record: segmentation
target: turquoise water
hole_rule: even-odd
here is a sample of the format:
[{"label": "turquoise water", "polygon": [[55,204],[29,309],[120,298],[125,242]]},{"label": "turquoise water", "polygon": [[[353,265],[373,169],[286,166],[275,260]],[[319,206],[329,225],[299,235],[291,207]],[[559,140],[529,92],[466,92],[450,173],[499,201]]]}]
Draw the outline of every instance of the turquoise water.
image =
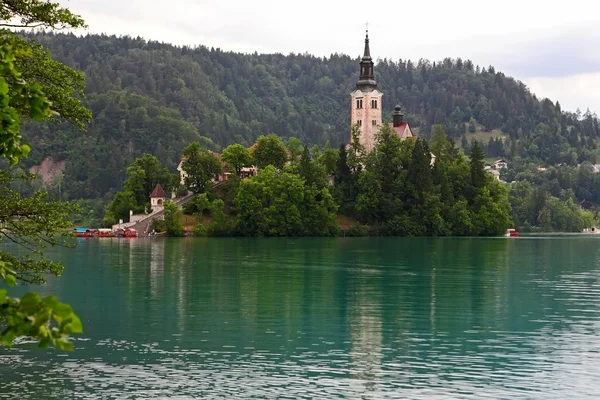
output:
[{"label": "turquoise water", "polygon": [[39,290],[74,305],[83,322],[85,334],[77,340],[75,353],[44,351],[27,342],[0,351],[0,398],[15,399],[279,398],[366,399],[389,398],[536,398],[596,398],[600,390],[600,238],[582,236],[508,239],[401,238],[265,239],[82,239],[76,249],[49,250],[48,255],[65,261],[65,274]]}]

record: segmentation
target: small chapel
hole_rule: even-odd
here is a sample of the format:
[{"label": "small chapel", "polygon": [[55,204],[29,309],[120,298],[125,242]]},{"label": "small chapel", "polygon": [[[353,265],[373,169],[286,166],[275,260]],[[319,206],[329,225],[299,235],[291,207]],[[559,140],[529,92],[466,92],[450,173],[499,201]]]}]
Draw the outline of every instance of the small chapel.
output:
[{"label": "small chapel", "polygon": [[[360,126],[360,142],[367,153],[371,152],[376,144],[375,136],[379,128],[382,124],[382,101],[383,93],[378,90],[374,74],[374,64],[370,52],[368,31],[367,29],[363,56],[360,62],[360,75],[355,89],[351,94],[351,124]],[[403,139],[416,138],[406,121],[399,105],[397,105],[394,110],[392,117],[392,124],[395,131],[399,138]]]}]

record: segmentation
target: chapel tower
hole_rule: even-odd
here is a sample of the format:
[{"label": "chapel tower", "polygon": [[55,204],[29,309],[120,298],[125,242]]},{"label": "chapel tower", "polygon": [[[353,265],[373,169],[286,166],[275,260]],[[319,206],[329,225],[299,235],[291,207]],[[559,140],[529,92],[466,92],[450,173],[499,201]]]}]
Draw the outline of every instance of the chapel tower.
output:
[{"label": "chapel tower", "polygon": [[370,53],[368,31],[367,29],[365,41],[364,53],[360,63],[360,76],[356,86],[356,90],[351,93],[351,125],[360,125],[360,142],[364,147],[367,153],[371,151],[375,144],[375,135],[379,127],[382,123],[382,93],[377,90],[377,85],[374,75],[374,65]]}]

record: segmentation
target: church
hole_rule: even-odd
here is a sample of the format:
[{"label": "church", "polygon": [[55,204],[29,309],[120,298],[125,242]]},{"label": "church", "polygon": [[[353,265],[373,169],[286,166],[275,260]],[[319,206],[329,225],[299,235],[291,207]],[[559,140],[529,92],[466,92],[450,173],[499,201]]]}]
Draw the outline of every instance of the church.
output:
[{"label": "church", "polygon": [[[374,74],[374,63],[370,54],[369,39],[367,29],[365,41],[364,53],[360,63],[360,76],[355,89],[351,94],[351,125],[357,125],[360,129],[360,142],[367,153],[371,152],[377,143],[375,137],[379,128],[382,124],[382,101],[383,93],[378,90]],[[394,110],[392,117],[392,124],[396,133],[402,140],[415,137],[408,124],[404,119],[401,108],[398,104]]]}]

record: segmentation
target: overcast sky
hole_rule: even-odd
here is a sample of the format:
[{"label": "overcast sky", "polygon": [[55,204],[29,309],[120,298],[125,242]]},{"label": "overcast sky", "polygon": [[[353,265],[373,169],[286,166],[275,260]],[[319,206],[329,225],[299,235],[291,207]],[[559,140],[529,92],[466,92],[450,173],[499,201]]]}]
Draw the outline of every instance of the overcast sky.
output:
[{"label": "overcast sky", "polygon": [[565,110],[574,111],[578,106],[583,113],[587,107],[600,114],[600,6],[594,0],[571,0],[567,2],[532,0],[506,0],[499,2],[476,0],[364,1],[354,0],[338,1],[310,0],[296,1],[252,0],[174,0],[164,1],[142,0],[59,0],[66,6],[83,17],[89,25],[88,32],[136,36],[181,45],[201,45],[242,52],[310,53],[321,56],[340,53],[358,56],[362,52],[365,22],[369,23],[372,57],[379,58],[416,60],[423,58],[435,61],[448,57],[468,59],[481,66],[494,65],[497,69],[526,83],[537,96],[558,100]]}]

